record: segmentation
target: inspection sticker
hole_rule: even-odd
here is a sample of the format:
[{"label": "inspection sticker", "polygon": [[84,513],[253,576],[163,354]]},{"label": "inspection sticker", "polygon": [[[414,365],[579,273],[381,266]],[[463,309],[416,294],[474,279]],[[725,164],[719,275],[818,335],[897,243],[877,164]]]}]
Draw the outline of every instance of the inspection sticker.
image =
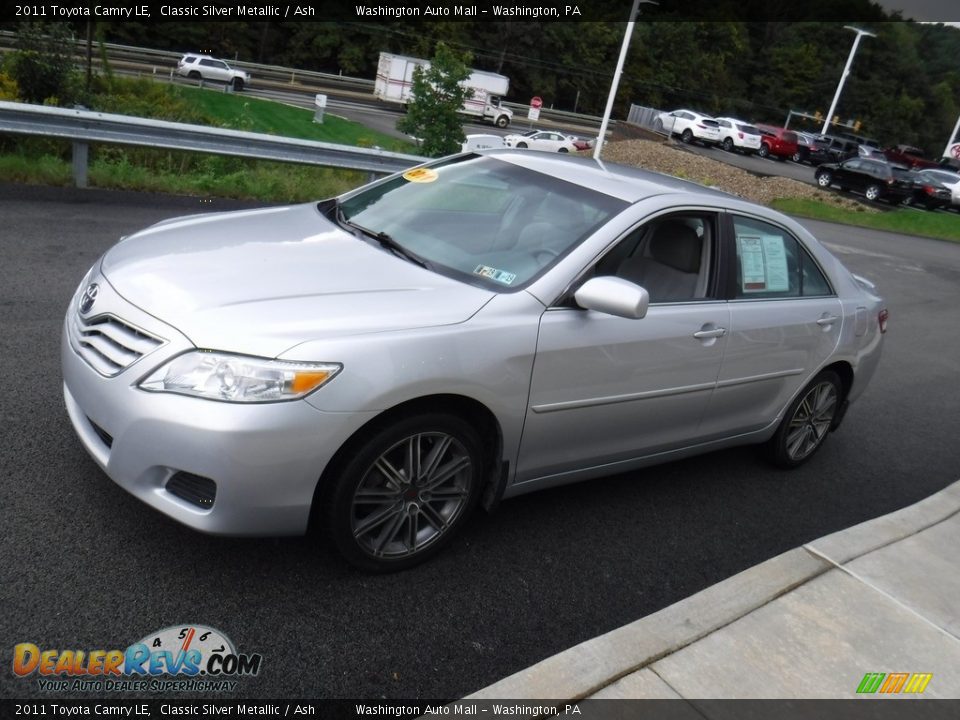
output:
[{"label": "inspection sticker", "polygon": [[516,278],[516,274],[511,273],[484,265],[479,265],[474,269],[474,274],[482,276],[503,284],[508,285],[512,284]]},{"label": "inspection sticker", "polygon": [[410,182],[421,183],[430,183],[435,181],[438,177],[438,173],[430,168],[415,168],[404,173],[402,177]]}]

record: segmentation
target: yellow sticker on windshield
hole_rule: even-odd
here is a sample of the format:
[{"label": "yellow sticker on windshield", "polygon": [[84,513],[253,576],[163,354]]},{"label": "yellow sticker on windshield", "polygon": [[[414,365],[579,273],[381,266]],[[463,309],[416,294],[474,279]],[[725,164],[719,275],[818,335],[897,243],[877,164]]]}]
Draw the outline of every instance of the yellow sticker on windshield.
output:
[{"label": "yellow sticker on windshield", "polygon": [[417,183],[427,183],[434,182],[438,177],[437,172],[429,168],[415,168],[404,173],[402,177],[409,181]]}]

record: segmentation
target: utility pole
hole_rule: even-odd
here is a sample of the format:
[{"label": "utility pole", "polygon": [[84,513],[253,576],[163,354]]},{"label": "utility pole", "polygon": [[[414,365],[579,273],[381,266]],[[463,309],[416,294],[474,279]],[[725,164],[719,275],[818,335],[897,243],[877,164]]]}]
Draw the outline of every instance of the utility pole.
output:
[{"label": "utility pole", "polygon": [[825,118],[821,134],[827,134],[831,120],[833,116],[846,79],[849,74],[853,59],[856,53],[861,37],[865,35],[871,37],[876,37],[876,34],[850,26],[843,27],[858,33],[855,39],[829,110]]},{"label": "utility pole", "polygon": [[593,155],[594,159],[599,159],[610,118],[631,37],[635,24],[635,20],[641,3],[659,5],[655,0],[634,0],[624,36],[607,103]]}]

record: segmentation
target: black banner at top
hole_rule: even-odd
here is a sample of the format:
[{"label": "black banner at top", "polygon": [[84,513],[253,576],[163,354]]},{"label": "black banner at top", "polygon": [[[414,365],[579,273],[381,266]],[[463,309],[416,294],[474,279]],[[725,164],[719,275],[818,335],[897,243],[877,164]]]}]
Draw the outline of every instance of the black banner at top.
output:
[{"label": "black banner at top", "polygon": [[[266,21],[281,22],[364,21],[381,23],[395,21],[492,22],[527,21],[550,22],[623,22],[629,20],[634,4],[631,0],[302,0],[295,2],[284,0],[197,0],[184,2],[168,0],[62,0],[58,2],[24,2],[4,3],[0,13],[0,23],[31,21],[121,21],[153,23],[186,20],[196,22]],[[949,0],[661,0],[639,0],[637,18],[644,22],[669,21],[810,21],[841,22],[915,19],[921,21],[960,22],[960,2]]]}]

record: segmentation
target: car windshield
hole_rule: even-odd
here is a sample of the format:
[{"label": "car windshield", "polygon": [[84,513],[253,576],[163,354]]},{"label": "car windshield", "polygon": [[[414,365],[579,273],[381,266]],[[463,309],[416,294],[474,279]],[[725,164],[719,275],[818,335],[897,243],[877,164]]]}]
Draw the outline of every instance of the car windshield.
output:
[{"label": "car windshield", "polygon": [[469,283],[504,292],[520,289],[628,205],[623,201],[496,158],[469,154],[415,169],[346,197],[341,203],[341,220],[382,240],[384,236],[438,272]]}]

